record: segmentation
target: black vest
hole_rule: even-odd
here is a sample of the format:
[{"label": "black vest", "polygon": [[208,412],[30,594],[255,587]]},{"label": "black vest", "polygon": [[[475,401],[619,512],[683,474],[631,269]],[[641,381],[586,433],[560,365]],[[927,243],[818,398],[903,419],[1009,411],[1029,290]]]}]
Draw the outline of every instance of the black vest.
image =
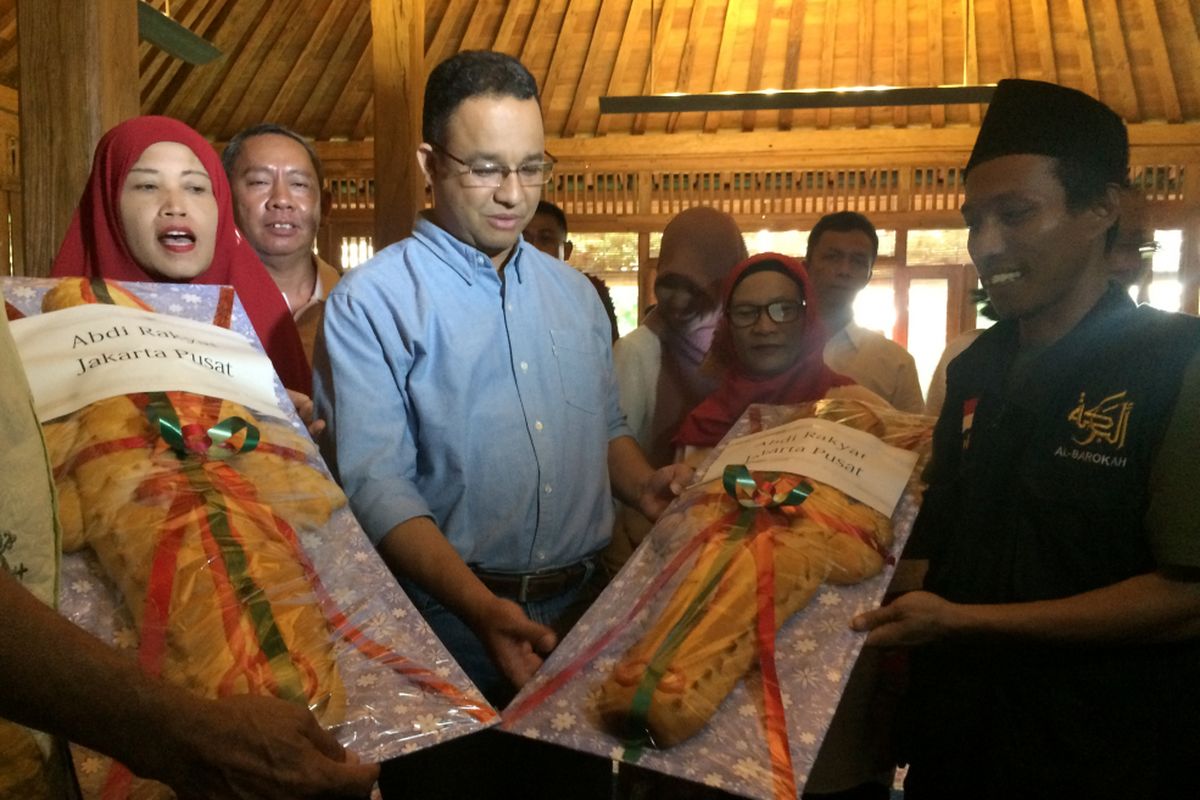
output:
[{"label": "black vest", "polygon": [[[925,588],[958,603],[997,603],[1059,598],[1106,586],[1156,569],[1145,530],[1151,468],[1174,407],[1185,366],[1200,347],[1200,319],[1135,306],[1121,290],[1112,286],[1076,329],[1012,373],[1018,347],[1016,322],[1001,322],[985,333],[948,369],[947,401],[936,428],[929,489],[913,534],[912,552],[931,561]],[[1125,648],[953,642],[920,649],[915,655],[904,735],[915,770],[961,770],[958,778],[976,782],[973,797],[1171,797],[1200,751],[1200,643]]]}]

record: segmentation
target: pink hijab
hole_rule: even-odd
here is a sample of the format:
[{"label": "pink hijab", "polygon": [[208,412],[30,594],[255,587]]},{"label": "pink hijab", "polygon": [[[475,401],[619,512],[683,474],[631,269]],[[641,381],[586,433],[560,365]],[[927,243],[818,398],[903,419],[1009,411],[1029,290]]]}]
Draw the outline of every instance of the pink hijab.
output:
[{"label": "pink hijab", "polygon": [[717,288],[736,264],[746,258],[747,252],[740,230],[731,216],[716,209],[701,206],[688,209],[673,217],[664,230],[660,248],[658,277],[680,274],[708,296],[716,310],[710,317],[699,320],[689,330],[679,330],[671,327],[656,309],[650,311],[642,323],[660,339],[662,357],[656,392],[656,403],[651,420],[647,456],[653,466],[657,467],[672,463],[675,449],[672,440],[685,414],[715,388],[716,382],[700,368],[710,347],[720,316],[721,297]]},{"label": "pink hijab", "polygon": [[763,253],[742,261],[727,277],[723,292],[723,306],[727,307],[738,282],[751,268],[772,269],[790,277],[799,284],[806,302],[805,322],[802,334],[804,345],[795,364],[780,374],[762,378],[747,373],[738,361],[733,346],[727,317],[723,315],[714,338],[710,358],[724,372],[720,386],[688,414],[674,441],[677,445],[712,446],[718,443],[750,404],[757,403],[785,405],[820,399],[833,387],[850,384],[854,381],[831,370],[824,364],[823,353],[826,337],[807,272],[799,260],[776,253]]},{"label": "pink hijab", "polygon": [[120,198],[127,175],[142,153],[152,144],[165,141],[183,144],[193,151],[209,174],[218,209],[217,239],[211,265],[204,273],[182,283],[228,285],[233,286],[285,387],[311,395],[311,374],[296,327],[281,293],[249,244],[235,227],[230,186],[217,155],[207,141],[184,123],[167,117],[143,116],[123,122],[106,133],[97,146],[89,179],[51,270],[54,277],[76,276],[97,277],[116,280],[161,282],[165,279],[145,271],[132,257],[125,239],[120,212]]}]

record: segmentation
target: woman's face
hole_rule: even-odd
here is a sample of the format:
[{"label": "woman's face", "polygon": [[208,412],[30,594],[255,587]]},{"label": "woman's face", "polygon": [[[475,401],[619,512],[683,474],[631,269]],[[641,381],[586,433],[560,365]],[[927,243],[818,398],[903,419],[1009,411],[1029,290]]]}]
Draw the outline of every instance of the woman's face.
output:
[{"label": "woman's face", "polygon": [[757,377],[769,377],[781,373],[794,365],[802,352],[805,320],[804,300],[800,286],[790,277],[774,270],[754,273],[740,281],[732,294],[727,311],[732,343],[737,359],[745,371]]},{"label": "woman's face", "polygon": [[170,280],[186,280],[202,274],[211,266],[215,246],[218,212],[210,178],[197,156],[185,145],[173,142],[158,142],[148,147],[129,171],[120,195],[120,217],[127,245],[134,260],[146,271]]}]

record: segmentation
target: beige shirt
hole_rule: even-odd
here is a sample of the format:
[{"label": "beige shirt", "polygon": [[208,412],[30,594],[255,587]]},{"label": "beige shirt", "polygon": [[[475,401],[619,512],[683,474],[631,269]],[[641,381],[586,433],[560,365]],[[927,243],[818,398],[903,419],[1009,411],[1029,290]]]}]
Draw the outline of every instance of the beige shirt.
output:
[{"label": "beige shirt", "polygon": [[889,402],[896,409],[913,413],[924,413],[925,404],[913,357],[902,347],[878,332],[864,329],[852,322],[831,337],[824,350],[824,360],[831,369],[852,379]]}]

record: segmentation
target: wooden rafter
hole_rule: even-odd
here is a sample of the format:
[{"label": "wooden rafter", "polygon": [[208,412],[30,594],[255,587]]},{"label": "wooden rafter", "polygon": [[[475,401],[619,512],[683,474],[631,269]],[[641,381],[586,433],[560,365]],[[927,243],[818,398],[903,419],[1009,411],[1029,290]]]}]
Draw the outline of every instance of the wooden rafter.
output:
[{"label": "wooden rafter", "polygon": [[[297,15],[299,0],[284,0],[269,4],[267,12],[244,40],[241,48],[229,68],[230,72],[257,73],[275,42]],[[223,125],[227,123],[233,110],[251,86],[249,81],[233,87],[225,95],[224,102],[219,102],[216,94],[203,105],[195,108],[203,109],[195,120],[195,128],[206,130],[216,128],[219,122]]]},{"label": "wooden rafter", "polygon": [[[746,89],[750,91],[764,89],[763,80],[770,30],[774,9],[774,0],[758,0],[754,31],[754,41],[757,45],[752,47]],[[744,111],[742,117],[742,131],[754,131],[756,111]]]},{"label": "wooden rafter", "polygon": [[263,119],[267,121],[279,121],[290,117],[294,119],[297,114],[294,110],[302,106],[307,98],[312,83],[323,70],[323,64],[328,60],[328,51],[332,50],[338,34],[349,19],[346,6],[340,3],[329,3],[319,22],[296,61],[294,68],[272,101]]},{"label": "wooden rafter", "polygon": [[[979,62],[977,41],[978,37],[978,18],[974,10],[974,3],[968,2],[964,20],[966,24],[966,35],[964,40],[966,73],[964,79],[966,83],[974,85],[979,83]],[[980,106],[976,104],[969,104],[968,109],[969,119],[972,125],[979,125],[981,120],[981,113]]]},{"label": "wooden rafter", "polygon": [[315,138],[322,140],[328,140],[336,136],[350,136],[354,134],[353,129],[347,130],[340,127],[345,119],[359,119],[370,99],[373,92],[373,53],[369,40],[357,61],[344,90],[339,95],[320,132]]},{"label": "wooden rafter", "polygon": [[1033,21],[1035,37],[1037,41],[1042,78],[1047,81],[1057,83],[1058,79],[1057,61],[1054,48],[1054,41],[1051,27],[1049,7],[1049,0],[1029,0]]},{"label": "wooden rafter", "polygon": [[[893,41],[893,83],[897,86],[905,86],[911,84],[909,72],[909,41],[908,4],[907,0],[895,0],[893,18],[894,22]],[[906,127],[909,121],[908,108],[903,106],[896,106],[893,110],[893,124],[897,127]]]},{"label": "wooden rafter", "polygon": [[[534,14],[518,58],[535,76],[539,78],[536,66],[531,62],[535,53],[547,40],[557,40],[561,32],[561,24],[567,0],[540,0],[536,4]],[[544,81],[539,81],[539,87],[544,86]]]},{"label": "wooden rafter", "polygon": [[[537,0],[512,0],[507,5],[491,49],[516,56],[520,53],[520,45],[524,40],[532,21],[532,16],[536,8]],[[520,24],[525,21],[524,27]]]},{"label": "wooden rafter", "polygon": [[[676,13],[677,0],[663,0],[659,18],[654,24],[654,43],[643,79],[642,94],[654,94],[658,89],[655,82],[662,77],[655,72],[655,65],[662,62],[671,48],[671,37],[672,23]],[[639,134],[646,132],[646,114],[634,114],[632,133]]]},{"label": "wooden rafter", "polygon": [[1102,31],[1105,39],[1105,50],[1111,60],[1110,69],[1117,90],[1107,103],[1128,122],[1137,122],[1141,120],[1141,113],[1134,85],[1130,58],[1121,24],[1121,17],[1115,0],[1097,0],[1097,19],[1103,21]]},{"label": "wooden rafter", "polygon": [[473,13],[478,11],[476,0],[451,0],[442,18],[432,41],[426,48],[426,62],[431,68],[458,51],[458,45]]},{"label": "wooden rafter", "polygon": [[[999,78],[1019,77],[1018,70],[1018,62],[1014,35],[1011,4],[1010,0],[996,0],[994,7],[996,15],[996,33],[998,40],[1000,61],[999,62]],[[988,76],[990,82],[991,76]]]},{"label": "wooden rafter", "polygon": [[[942,85],[946,83],[945,68],[943,16],[942,0],[929,0],[927,14],[929,42],[929,62],[930,82],[934,85]],[[932,127],[937,128],[945,127],[946,122],[946,107],[942,105],[935,105],[930,108]]]},{"label": "wooden rafter", "polygon": [[[873,0],[859,0],[858,9],[858,36],[856,84],[860,86],[874,85],[872,66],[873,44],[875,30],[875,4]],[[871,109],[867,107],[862,107],[855,110],[855,124],[857,128],[865,128],[869,126]]]},{"label": "wooden rafter", "polygon": [[[821,59],[819,77],[819,88],[832,88],[834,79],[834,65],[836,46],[836,36],[839,7],[838,0],[828,0],[825,11],[825,16],[821,41]],[[816,116],[818,128],[825,129],[829,127],[831,122],[831,111],[827,109],[819,109]]]},{"label": "wooden rafter", "polygon": [[1080,66],[1081,82],[1080,89],[1093,97],[1099,97],[1099,86],[1096,61],[1086,9],[1082,0],[1067,0],[1073,27],[1073,40],[1076,45]]},{"label": "wooden rafter", "polygon": [[[694,79],[693,71],[697,53],[701,50],[700,42],[705,35],[703,28],[707,11],[705,0],[694,0],[685,40],[680,60],[680,69],[675,90],[682,92],[691,92],[701,90]],[[677,111],[668,115],[666,129],[669,134],[676,131],[680,115]]]},{"label": "wooden rafter", "polygon": [[330,59],[330,68],[324,71],[314,86],[310,98],[296,121],[297,130],[303,131],[316,129],[327,116],[334,105],[346,75],[353,67],[346,69],[345,64],[356,64],[371,38],[371,12],[369,3],[363,3],[357,7],[351,20],[347,25]]},{"label": "wooden rafter", "polygon": [[[621,81],[629,71],[629,65],[642,22],[649,9],[649,0],[632,0],[612,71],[609,77],[607,93],[611,95],[618,94]],[[613,117],[601,115],[596,126],[596,135],[603,135],[608,132]]]},{"label": "wooden rafter", "polygon": [[[803,0],[794,0],[790,5],[782,89],[798,89],[802,39],[807,3]],[[792,109],[780,110],[778,125],[781,130],[791,130],[794,113]]]},{"label": "wooden rafter", "polygon": [[1175,78],[1172,71],[1170,56],[1163,33],[1162,26],[1154,0],[1140,0],[1139,7],[1142,18],[1142,30],[1147,39],[1147,44],[1153,64],[1157,88],[1162,96],[1167,122],[1181,122],[1183,117]]},{"label": "wooden rafter", "polygon": [[560,32],[555,41],[546,74],[541,86],[541,101],[544,115],[549,112],[554,95],[561,90],[565,83],[570,89],[577,85],[577,77],[569,81],[561,80],[569,52],[577,45],[569,37],[569,32],[584,29],[594,28],[597,19],[589,14],[598,13],[599,9],[590,2],[583,0],[568,0],[560,27]]},{"label": "wooden rafter", "polygon": [[[152,48],[157,52],[154,62],[156,66],[153,72],[143,68],[141,72],[142,108],[149,113],[163,113],[166,105],[179,89],[193,67],[157,48]],[[217,42],[216,35],[221,29],[223,21],[231,10],[225,0],[207,0],[199,11],[197,17],[189,22],[189,28],[221,47],[225,46],[224,42]]]},{"label": "wooden rafter", "polygon": [[[730,88],[731,72],[742,3],[751,0],[728,0],[721,36],[711,91],[722,91]],[[720,116],[719,112],[707,112],[704,119],[703,130],[708,133],[715,132],[719,124]]]},{"label": "wooden rafter", "polygon": [[477,4],[459,44],[459,51],[468,50],[487,49],[493,41],[502,14],[500,10],[502,5],[500,0],[480,0]]},{"label": "wooden rafter", "polygon": [[[562,135],[568,138],[575,135],[585,109],[591,100],[594,87],[600,85],[600,63],[601,55],[605,50],[608,32],[621,26],[620,15],[625,8],[621,0],[602,0],[596,25],[592,28],[582,70],[563,129]],[[627,11],[632,16],[634,3]]]}]

